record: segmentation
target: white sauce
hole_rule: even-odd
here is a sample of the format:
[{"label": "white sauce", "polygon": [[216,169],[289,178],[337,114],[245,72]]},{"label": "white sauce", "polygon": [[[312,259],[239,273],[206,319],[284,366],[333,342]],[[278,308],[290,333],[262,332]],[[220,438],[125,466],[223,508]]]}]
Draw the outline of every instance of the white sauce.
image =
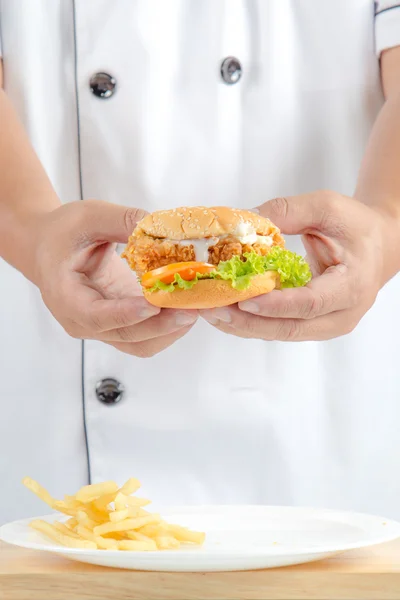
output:
[{"label": "white sauce", "polygon": [[263,236],[257,235],[257,243],[258,243],[262,245],[271,246],[273,245],[273,240],[271,236]]},{"label": "white sauce", "polygon": [[264,245],[271,246],[273,242],[272,238],[269,236],[263,236],[257,235],[256,231],[249,223],[241,222],[237,227],[233,235],[243,244],[247,244],[252,245],[258,243]]},{"label": "white sauce", "polygon": [[258,235],[255,233],[251,233],[253,234],[248,234],[244,236],[236,236],[239,242],[243,244],[247,244],[252,245],[256,243],[263,245],[271,246],[273,242],[272,238],[269,236],[264,236]]},{"label": "white sauce", "polygon": [[237,227],[233,235],[235,235],[240,241],[241,239],[242,238],[247,238],[253,236],[257,235],[256,234],[255,230],[249,223],[241,222]]},{"label": "white sauce", "polygon": [[196,262],[208,262],[209,258],[209,248],[217,244],[219,240],[217,237],[212,237],[210,238],[194,239],[184,240],[178,241],[179,245],[184,246],[188,246],[192,245],[194,249],[195,257]]},{"label": "white sauce", "polygon": [[[198,239],[190,239],[177,241],[167,240],[172,243],[176,243],[182,246],[193,246],[195,255],[195,260],[199,262],[208,262],[209,258],[209,248],[217,244],[219,240],[228,237],[227,235],[220,238],[214,237]],[[250,224],[242,222],[232,234],[240,243],[252,245],[256,243],[268,246],[272,246],[273,242],[271,236],[263,236],[257,235],[254,228]]]}]

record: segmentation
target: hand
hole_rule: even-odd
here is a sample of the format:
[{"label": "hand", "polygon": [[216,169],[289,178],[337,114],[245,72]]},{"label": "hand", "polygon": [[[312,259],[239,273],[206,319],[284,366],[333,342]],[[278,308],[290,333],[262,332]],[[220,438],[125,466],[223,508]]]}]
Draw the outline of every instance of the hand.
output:
[{"label": "hand", "polygon": [[126,353],[141,357],[150,357],[164,349],[188,332],[198,317],[194,311],[161,310],[149,304],[143,297],[135,275],[115,251],[115,242],[126,242],[136,223],[145,213],[139,210],[91,200],[75,202],[64,205],[43,217],[34,229],[34,241],[27,240],[27,247],[34,249],[33,271],[30,278],[39,286],[45,304],[69,335],[76,338],[101,340]]},{"label": "hand", "polygon": [[236,306],[201,312],[202,316],[220,330],[240,337],[287,341],[325,340],[350,333],[373,304],[379,290],[399,269],[399,223],[392,217],[369,207],[354,199],[332,192],[318,192],[301,196],[274,199],[259,207],[260,214],[271,219],[285,234],[302,234],[308,260],[313,274],[312,280],[306,287],[277,290],[265,295],[240,303]]}]

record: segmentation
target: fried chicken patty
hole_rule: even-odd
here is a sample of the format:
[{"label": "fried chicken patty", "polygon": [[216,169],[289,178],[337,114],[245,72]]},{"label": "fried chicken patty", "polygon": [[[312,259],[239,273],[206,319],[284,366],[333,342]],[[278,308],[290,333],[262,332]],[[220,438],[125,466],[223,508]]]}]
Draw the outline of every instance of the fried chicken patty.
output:
[{"label": "fried chicken patty", "polygon": [[[152,270],[172,263],[181,262],[196,261],[195,248],[191,245],[182,245],[178,242],[162,239],[156,239],[146,235],[138,237],[131,237],[127,248],[122,256],[127,259],[130,267],[140,275]],[[233,236],[228,236],[209,248],[208,255],[208,263],[216,265],[222,261],[230,260],[235,255],[240,256],[248,252],[253,251],[260,255],[266,255],[270,250],[270,246],[257,243],[253,245],[243,244]],[[282,245],[279,243],[273,243],[273,245]]]}]

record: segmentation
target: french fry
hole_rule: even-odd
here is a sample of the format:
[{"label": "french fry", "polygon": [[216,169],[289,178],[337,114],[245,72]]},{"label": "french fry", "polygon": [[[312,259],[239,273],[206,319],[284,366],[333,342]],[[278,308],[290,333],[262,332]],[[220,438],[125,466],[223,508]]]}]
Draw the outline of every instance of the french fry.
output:
[{"label": "french fry", "polygon": [[91,503],[82,506],[82,510],[87,514],[89,518],[99,524],[103,523],[104,521],[108,520],[108,511],[102,511],[104,512],[99,511],[91,505],[93,504]]},{"label": "french fry", "polygon": [[90,530],[92,530],[99,524],[96,522],[89,518],[89,517],[85,511],[78,511],[77,513],[77,517],[78,525],[84,526],[85,527]]},{"label": "french fry", "polygon": [[127,504],[130,506],[135,507],[142,507],[147,506],[152,503],[151,502],[151,501],[145,498],[141,498],[132,496],[128,496]]},{"label": "french fry", "polygon": [[125,532],[127,537],[132,540],[150,542],[148,541],[153,541],[151,537],[145,535],[137,531],[129,531]]},{"label": "french fry", "polygon": [[129,513],[129,508],[124,508],[126,509],[118,510],[109,513],[109,518],[111,522],[116,523],[122,521],[126,519],[130,516]]},{"label": "french fry", "polygon": [[126,508],[126,504],[125,500],[126,496],[123,494],[122,494],[119,492],[116,496],[114,502],[115,510],[118,511],[123,510]]},{"label": "french fry", "polygon": [[146,524],[139,528],[139,533],[141,533],[151,538],[153,538],[157,536],[168,536],[169,534],[166,528],[164,527],[159,523],[157,524]]},{"label": "french fry", "polygon": [[143,507],[148,505],[151,503],[149,500],[132,496],[128,496],[119,492],[116,499],[117,499],[126,505],[133,507]]},{"label": "french fry", "polygon": [[99,549],[110,550],[118,550],[118,541],[110,538],[110,539],[105,538],[101,536],[97,536],[94,540],[97,544],[99,548]]},{"label": "french fry", "polygon": [[118,492],[119,491],[108,494],[106,494],[95,499],[91,504],[95,509],[101,512],[107,512],[108,505],[114,502],[115,498],[118,493]]},{"label": "french fry", "polygon": [[54,521],[52,524],[55,529],[56,529],[65,535],[68,535],[72,537],[77,538],[79,539],[79,535],[72,530],[63,523],[58,521]]},{"label": "french fry", "polygon": [[65,505],[64,501],[59,500],[55,500],[52,507],[55,510],[64,514],[74,517],[76,517],[77,511],[77,509],[70,508]]},{"label": "french fry", "polygon": [[36,495],[50,507],[53,508],[53,506],[56,501],[45,488],[44,488],[37,482],[26,476],[22,481],[23,485],[26,487]]},{"label": "french fry", "polygon": [[113,532],[104,534],[103,535],[102,537],[109,539],[113,539],[119,541],[127,538],[126,532]]},{"label": "french fry", "polygon": [[83,538],[90,541],[94,542],[100,549],[113,550],[118,550],[118,544],[117,540],[104,538],[100,536],[95,536],[94,533],[82,525],[78,525],[77,530],[77,534]]},{"label": "french fry", "polygon": [[73,529],[77,526],[78,522],[78,520],[74,517],[72,517],[66,521],[65,520],[65,524],[68,528]]},{"label": "french fry", "polygon": [[74,509],[66,507],[64,501],[56,501],[54,507],[57,510],[64,513],[72,516],[76,518],[78,513],[79,512],[84,513],[92,520],[96,523],[99,524],[103,523],[106,520],[108,520],[108,512],[101,513],[90,506],[90,504],[80,504],[79,509]]},{"label": "french fry", "polygon": [[113,481],[106,481],[106,482],[88,485],[82,487],[78,492],[75,497],[79,502],[88,503],[95,500],[103,495],[112,493],[118,490],[117,484]]},{"label": "french fry", "polygon": [[125,483],[120,489],[120,493],[125,494],[123,495],[129,496],[137,491],[141,486],[140,482],[135,478],[129,478]]},{"label": "french fry", "polygon": [[97,549],[97,544],[91,541],[73,538],[70,534],[66,535],[62,533],[55,528],[49,523],[45,521],[41,520],[35,520],[30,523],[30,525],[32,528],[49,537],[58,543],[64,546],[74,548],[93,549]]},{"label": "french fry", "polygon": [[157,546],[157,548],[161,550],[176,549],[180,547],[180,542],[170,535],[161,536],[156,536],[154,540]]},{"label": "french fry", "polygon": [[135,551],[157,551],[157,546],[156,542],[152,540],[148,541],[122,540],[118,542],[118,547],[120,550]]},{"label": "french fry", "polygon": [[116,482],[110,481],[82,487],[75,496],[65,495],[63,500],[56,500],[38,483],[28,477],[23,480],[24,485],[55,510],[68,516],[68,519],[51,523],[41,520],[32,521],[31,527],[57,543],[67,547],[95,550],[156,551],[178,549],[181,543],[191,543],[200,545],[204,542],[205,534],[177,525],[169,524],[158,515],[143,509],[151,502],[147,499],[131,496],[140,486],[138,479],[130,478],[119,490]]},{"label": "french fry", "polygon": [[204,543],[205,538],[205,534],[200,532],[192,531],[186,528],[175,525],[171,525],[167,524],[167,531],[175,538],[179,541],[182,542],[192,543],[200,545]]},{"label": "french fry", "polygon": [[73,508],[66,505],[65,501],[54,501],[53,508],[64,514],[74,517],[76,517],[78,512],[85,512],[88,516],[92,520],[99,524],[103,522],[108,517],[108,513],[101,513],[87,505],[80,503],[78,508]]},{"label": "french fry", "polygon": [[112,522],[117,522],[126,518],[135,518],[141,516],[149,516],[150,513],[140,515],[140,509],[137,507],[129,507],[120,509],[110,512],[109,517]]},{"label": "french fry", "polygon": [[73,509],[80,509],[82,507],[82,503],[77,501],[74,496],[65,495],[64,498],[64,503],[65,507]]},{"label": "french fry", "polygon": [[[140,483],[136,478],[131,478],[118,490],[108,494],[105,494],[97,498],[93,502],[96,508],[101,511],[105,510],[109,504],[116,501],[119,506],[119,510],[125,508],[125,504],[136,506],[144,506],[150,503],[148,500],[136,498],[131,498],[130,494],[132,494],[140,488]],[[124,506],[122,506],[123,502]]]},{"label": "french fry", "polygon": [[116,523],[109,522],[98,526],[93,529],[95,535],[102,535],[106,533],[117,532],[125,531],[133,529],[138,529],[149,523],[155,523],[160,520],[160,516],[156,514],[146,517],[142,517],[126,519],[124,521]]}]

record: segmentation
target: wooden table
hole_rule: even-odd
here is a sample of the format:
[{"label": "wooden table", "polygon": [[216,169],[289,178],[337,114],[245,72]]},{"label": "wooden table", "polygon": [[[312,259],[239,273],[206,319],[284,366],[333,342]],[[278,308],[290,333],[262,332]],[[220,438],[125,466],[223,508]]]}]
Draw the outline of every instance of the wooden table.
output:
[{"label": "wooden table", "polygon": [[67,599],[86,600],[123,599],[148,600],[170,599],[177,600],[209,599],[284,600],[300,599],[331,600],[400,600],[400,540],[393,543],[376,546],[369,549],[349,552],[324,561],[286,568],[249,572],[193,574],[136,572],[98,567],[69,561],[50,554],[19,549],[0,542],[0,600],[61,600]]}]

